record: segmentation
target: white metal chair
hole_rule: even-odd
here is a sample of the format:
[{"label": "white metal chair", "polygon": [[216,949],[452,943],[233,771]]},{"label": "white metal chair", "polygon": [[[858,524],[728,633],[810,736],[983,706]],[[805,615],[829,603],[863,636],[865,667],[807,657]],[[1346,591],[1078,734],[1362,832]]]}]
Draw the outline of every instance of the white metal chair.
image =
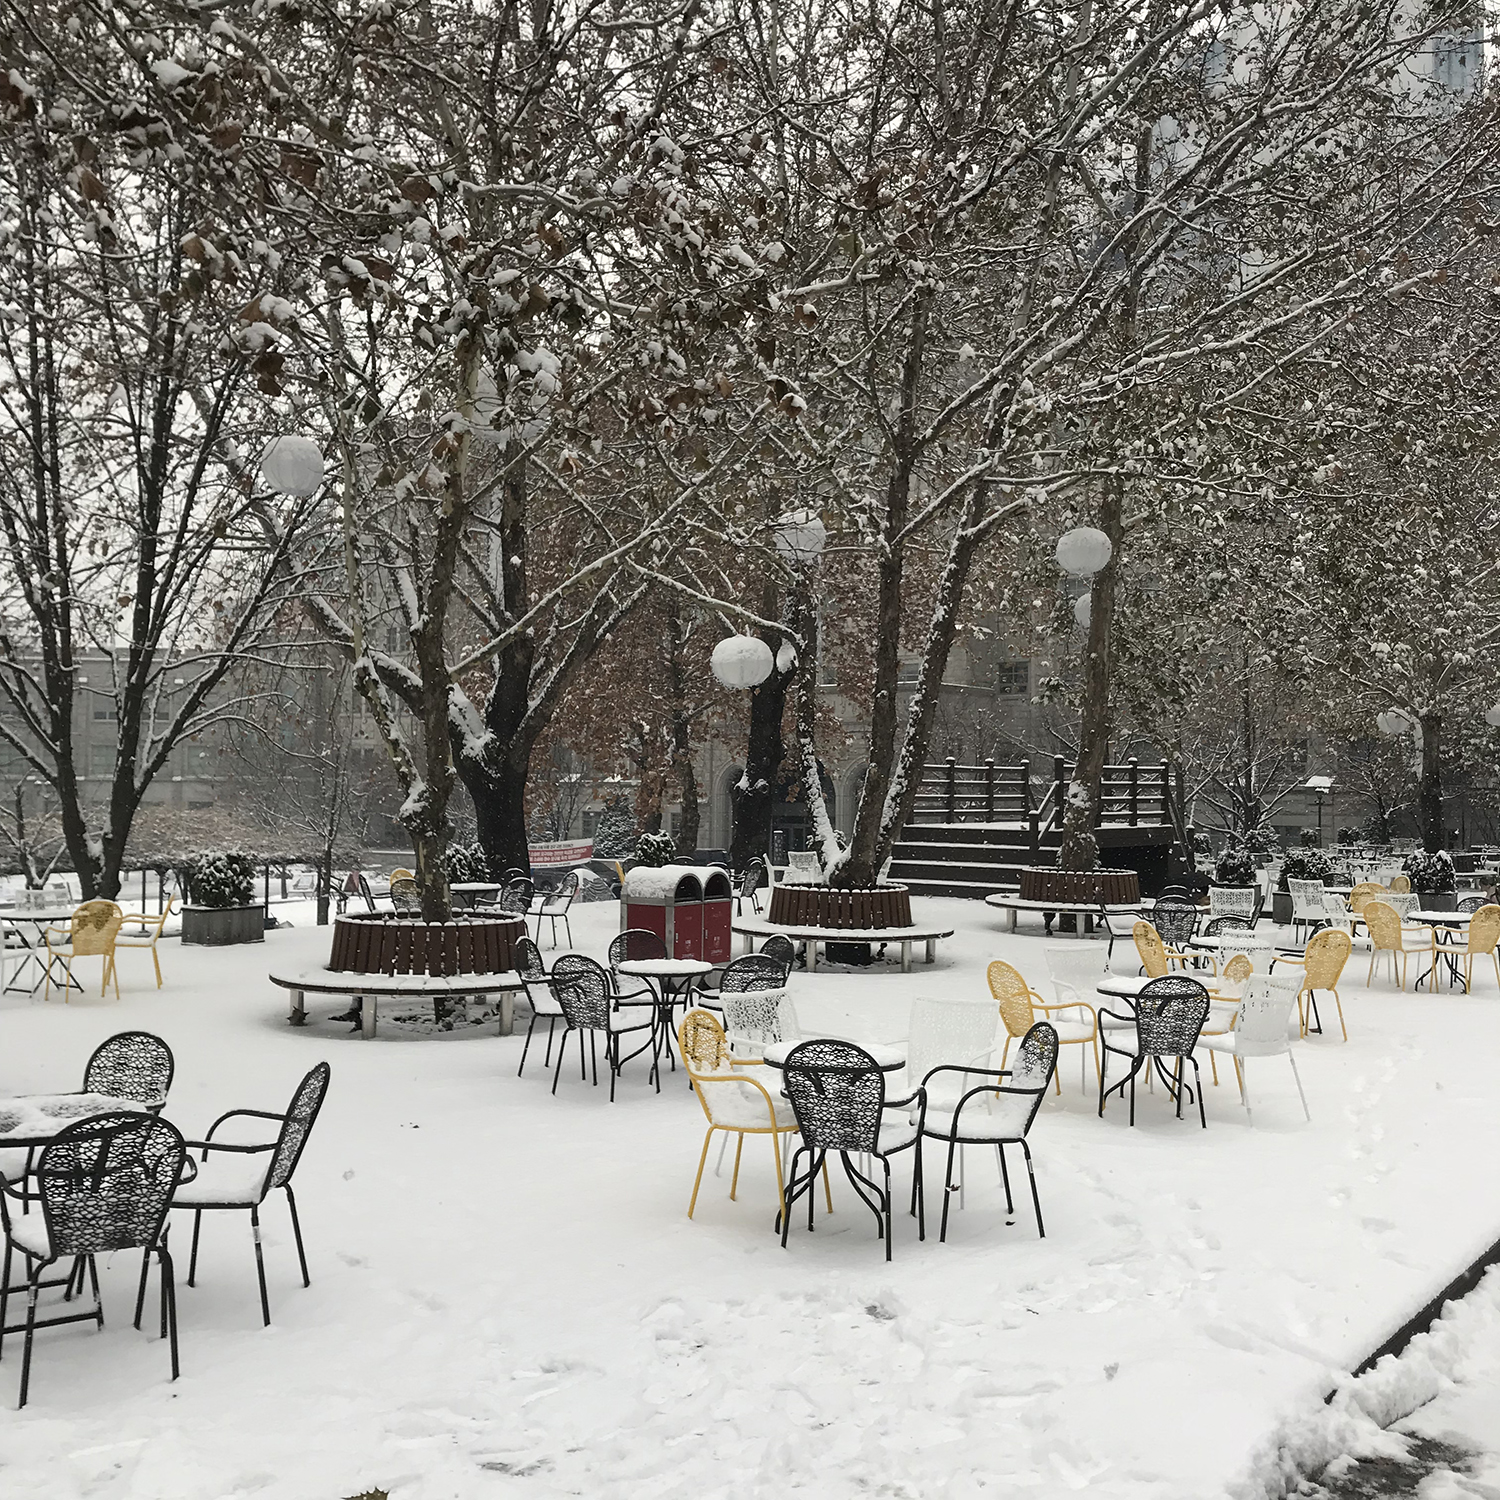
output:
[{"label": "white metal chair", "polygon": [[763,1057],[765,1047],[777,1042],[802,1040],[802,1035],[793,1003],[784,988],[720,993],[725,1031],[735,1062],[757,1062]]},{"label": "white metal chair", "polygon": [[944,1065],[965,1067],[986,1065],[994,1049],[999,1016],[994,1002],[924,998],[913,1000],[906,1046],[906,1076],[909,1088],[915,1087],[934,1069]]},{"label": "white metal chair", "polygon": [[781,884],[817,885],[822,883],[822,868],[817,854],[812,851],[789,851],[787,857],[788,862]]},{"label": "white metal chair", "polygon": [[1299,989],[1296,977],[1255,975],[1247,979],[1233,1030],[1223,1034],[1201,1036],[1199,1045],[1213,1052],[1233,1057],[1248,1122],[1254,1125],[1247,1083],[1247,1060],[1253,1057],[1286,1056],[1291,1065],[1306,1118],[1310,1121],[1310,1114],[1292,1048],[1289,1019]]},{"label": "white metal chair", "polygon": [[1257,886],[1245,887],[1211,886],[1209,892],[1209,919],[1224,916],[1237,916],[1253,922],[1259,908],[1259,897]]},{"label": "white metal chair", "polygon": [[537,902],[535,911],[528,914],[536,919],[536,939],[539,943],[541,922],[547,919],[551,924],[552,948],[557,948],[556,924],[559,919],[563,921],[570,948],[573,944],[568,914],[569,909],[581,886],[581,877],[575,869],[564,876],[554,891],[543,894]]},{"label": "white metal chair", "polygon": [[1323,882],[1288,879],[1288,887],[1292,908],[1292,923],[1295,930],[1300,929],[1304,934],[1311,925],[1325,922]]}]

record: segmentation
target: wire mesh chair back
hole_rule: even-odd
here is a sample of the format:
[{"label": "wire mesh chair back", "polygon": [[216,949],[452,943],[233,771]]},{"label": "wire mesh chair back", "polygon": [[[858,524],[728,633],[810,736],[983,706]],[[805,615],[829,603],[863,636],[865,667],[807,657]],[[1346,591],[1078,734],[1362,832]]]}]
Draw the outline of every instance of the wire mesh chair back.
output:
[{"label": "wire mesh chair back", "polygon": [[786,1057],[783,1072],[784,1087],[805,1145],[816,1151],[874,1152],[877,1148],[885,1096],[885,1077],[871,1056],[853,1043],[821,1038],[799,1044]]},{"label": "wire mesh chair back", "polygon": [[517,972],[523,980],[543,981],[547,978],[545,966],[542,956],[534,940],[527,936],[516,940],[512,949],[514,966]]},{"label": "wire mesh chair back", "polygon": [[[1334,990],[1352,949],[1352,938],[1348,931],[1338,928],[1329,928],[1315,934],[1307,943],[1304,954],[1304,981],[1307,989]],[[1395,925],[1399,935],[1399,918]],[[1372,939],[1375,929],[1371,927]]]},{"label": "wire mesh chair back", "polygon": [[1402,915],[1386,900],[1371,900],[1365,906],[1363,915],[1371,940],[1372,948],[1376,950],[1392,949],[1398,951],[1402,949]]},{"label": "wire mesh chair back", "polygon": [[1460,913],[1473,913],[1483,908],[1488,903],[1488,898],[1481,896],[1472,896],[1459,899],[1454,910]]},{"label": "wire mesh chair back", "polygon": [[70,944],[75,955],[84,956],[110,954],[113,950],[116,936],[124,920],[122,909],[115,902],[106,900],[93,900],[81,904],[73,911],[70,922]]},{"label": "wire mesh chair back", "polygon": [[740,888],[739,893],[742,898],[748,899],[753,897],[764,879],[765,869],[763,863],[758,860],[752,860],[747,866],[740,878]]},{"label": "wire mesh chair back", "polygon": [[1288,879],[1288,891],[1291,898],[1294,920],[1321,920],[1323,916],[1324,883],[1320,880]]},{"label": "wire mesh chair back", "polygon": [[722,1071],[729,1066],[730,1048],[724,1028],[712,1013],[702,1009],[692,1009],[684,1016],[679,1028],[679,1044],[684,1063],[690,1073],[714,1073]]},{"label": "wire mesh chair back", "polygon": [[1104,951],[1091,945],[1075,942],[1064,945],[1050,945],[1045,948],[1045,961],[1056,1001],[1063,1004],[1078,1002],[1097,1007],[1099,1000],[1097,985],[1109,975],[1104,960]]},{"label": "wire mesh chair back", "polygon": [[758,1052],[777,1042],[797,1040],[800,1035],[784,987],[737,992],[720,992],[725,1030],[735,1048]]},{"label": "wire mesh chair back", "polygon": [[[1019,1038],[1027,1033],[1035,1021],[1030,988],[1022,975],[1010,964],[1001,960],[994,960],[987,967],[987,979],[991,995],[998,1004],[999,1013],[1007,1031],[1011,1036]],[[910,1076],[921,1076],[914,1072]]]},{"label": "wire mesh chair back", "polygon": [[1220,980],[1224,985],[1242,986],[1254,973],[1253,961],[1246,952],[1237,952],[1221,966]]},{"label": "wire mesh chair back", "polygon": [[584,955],[565,953],[555,960],[550,978],[553,992],[571,1029],[607,1029],[613,989],[608,973],[594,960]]},{"label": "wire mesh chair back", "polygon": [[1357,915],[1362,915],[1365,904],[1372,899],[1381,899],[1388,894],[1386,887],[1377,882],[1367,881],[1353,885],[1348,898],[1349,910]]},{"label": "wire mesh chair back", "polygon": [[647,961],[668,958],[664,938],[649,929],[626,929],[611,939],[608,948],[608,962],[612,968],[623,962]]},{"label": "wire mesh chair back", "polygon": [[143,1030],[118,1034],[106,1040],[95,1050],[85,1067],[82,1092],[129,1100],[147,1106],[160,1106],[164,1104],[174,1076],[175,1064],[170,1047],[160,1038]]},{"label": "wire mesh chair back", "polygon": [[1252,925],[1246,917],[1238,915],[1223,915],[1211,918],[1205,925],[1203,936],[1219,936],[1226,933],[1252,931]]},{"label": "wire mesh chair back", "polygon": [[1288,1030],[1290,1016],[1298,990],[1296,978],[1289,976],[1256,976],[1247,983],[1234,1026],[1235,1050],[1240,1056],[1268,1056],[1287,1051],[1290,1044]]},{"label": "wire mesh chair back", "polygon": [[187,1150],[181,1133],[171,1123],[151,1114],[119,1112],[93,1116],[65,1128],[43,1149],[36,1171],[36,1188],[54,1257],[82,1256],[155,1246],[183,1171]]},{"label": "wire mesh chair back", "polygon": [[496,904],[502,911],[524,916],[529,910],[534,894],[534,883],[530,877],[521,876],[511,879],[507,879],[498,893]]},{"label": "wire mesh chair back", "polygon": [[759,949],[760,954],[775,958],[789,974],[795,963],[796,955],[796,947],[793,940],[781,934],[775,934],[765,940]]},{"label": "wire mesh chair back", "polygon": [[266,1183],[266,1190],[287,1185],[294,1172],[325,1098],[331,1075],[330,1065],[323,1062],[314,1066],[301,1081],[286,1112],[272,1156]]},{"label": "wire mesh chair back", "polygon": [[[995,1005],[982,1001],[937,999],[921,997],[912,1002],[907,1050],[906,1077],[914,1083],[926,1079],[933,1069],[946,1065],[962,1067],[985,1067],[993,1053],[996,1039],[997,1015]],[[941,1074],[933,1082],[939,1093],[929,1092],[928,1107],[942,1107],[943,1098],[957,1099],[968,1087],[962,1074]]]},{"label": "wire mesh chair back", "polygon": [[1389,882],[1389,890],[1396,894],[1409,894],[1411,890],[1410,877],[1403,873],[1392,876]]},{"label": "wire mesh chair back", "polygon": [[775,957],[764,953],[744,955],[735,959],[725,968],[721,977],[720,994],[784,988],[787,978],[787,968]]},{"label": "wire mesh chair back", "polygon": [[1493,952],[1500,939],[1500,905],[1487,904],[1475,909],[1469,925],[1467,944],[1467,952],[1471,954],[1487,954]]},{"label": "wire mesh chair back", "polygon": [[541,914],[547,915],[560,914],[567,910],[581,889],[582,877],[575,869],[566,873],[559,882],[555,889],[546,896]]},{"label": "wire mesh chair back", "polygon": [[1413,910],[1421,906],[1422,898],[1420,894],[1413,893],[1390,892],[1380,898],[1395,911],[1404,921]]},{"label": "wire mesh chair back", "polygon": [[1239,917],[1247,920],[1254,915],[1258,901],[1258,892],[1255,887],[1211,886],[1209,893],[1209,913],[1211,919],[1222,919],[1228,917]]},{"label": "wire mesh chair back", "polygon": [[1158,900],[1153,909],[1153,924],[1165,943],[1175,948],[1180,948],[1194,935],[1200,913],[1198,907],[1190,901],[1165,897]]},{"label": "wire mesh chair back", "polygon": [[1141,919],[1133,924],[1132,932],[1133,940],[1146,975],[1150,978],[1164,977],[1168,972],[1169,965],[1162,936],[1151,922]]},{"label": "wire mesh chair back", "polygon": [[1143,986],[1136,999],[1137,1032],[1141,1052],[1155,1056],[1190,1056],[1195,1047],[1210,1006],[1208,992],[1202,983],[1188,975],[1176,974],[1152,980]]},{"label": "wire mesh chair back", "polygon": [[421,909],[420,891],[414,878],[408,877],[392,878],[389,889],[389,894],[392,906],[396,912],[404,914],[419,914]]}]

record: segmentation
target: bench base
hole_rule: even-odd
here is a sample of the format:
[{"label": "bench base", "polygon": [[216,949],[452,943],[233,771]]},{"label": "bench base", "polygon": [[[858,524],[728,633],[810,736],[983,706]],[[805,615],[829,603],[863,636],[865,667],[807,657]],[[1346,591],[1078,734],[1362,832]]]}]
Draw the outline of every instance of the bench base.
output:
[{"label": "bench base", "polygon": [[272,983],[290,991],[289,1024],[301,1027],[307,1024],[306,994],[325,994],[360,1001],[362,1039],[372,1039],[378,1032],[380,1002],[455,999],[470,995],[495,995],[499,997],[498,1035],[510,1035],[514,1027],[514,993],[525,988],[517,975],[391,976],[334,971],[323,971],[297,975],[268,975]]},{"label": "bench base", "polygon": [[952,935],[953,930],[916,926],[909,928],[849,929],[786,926],[761,920],[743,920],[732,924],[733,930],[744,938],[744,953],[753,952],[756,940],[779,934],[806,944],[807,972],[816,972],[818,946],[830,943],[901,945],[901,972],[910,973],[912,966],[911,952],[914,943],[921,942],[925,944],[925,960],[929,965],[935,962],[937,941]]}]

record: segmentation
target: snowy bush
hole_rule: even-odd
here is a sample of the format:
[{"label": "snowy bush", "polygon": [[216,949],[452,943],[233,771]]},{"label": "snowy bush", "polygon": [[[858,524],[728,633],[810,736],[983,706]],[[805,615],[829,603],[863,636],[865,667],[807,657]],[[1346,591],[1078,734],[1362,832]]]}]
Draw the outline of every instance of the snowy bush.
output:
[{"label": "snowy bush", "polygon": [[635,818],[625,797],[615,797],[606,801],[593,842],[594,857],[609,859],[622,859],[633,854],[637,836]]},{"label": "snowy bush", "polygon": [[1191,848],[1193,853],[1199,855],[1207,855],[1213,852],[1212,842],[1208,834],[1202,830],[1194,830],[1191,839]]},{"label": "snowy bush", "polygon": [[1253,884],[1255,867],[1253,855],[1243,845],[1230,845],[1221,853],[1214,867],[1214,883],[1218,885],[1241,887]]},{"label": "snowy bush", "polygon": [[1282,865],[1278,888],[1284,892],[1289,890],[1288,880],[1327,881],[1334,871],[1333,862],[1323,850],[1314,848],[1295,850],[1287,853]]},{"label": "snowy bush", "polygon": [[206,851],[195,856],[190,865],[190,873],[193,904],[201,907],[219,909],[249,905],[253,901],[256,870],[250,858],[242,853],[223,851]]},{"label": "snowy bush", "polygon": [[1279,836],[1272,827],[1261,825],[1245,834],[1244,846],[1251,854],[1277,854],[1281,848]]},{"label": "snowy bush", "polygon": [[1444,851],[1428,852],[1419,850],[1405,856],[1402,863],[1403,869],[1410,879],[1412,891],[1419,893],[1437,893],[1450,892],[1456,890],[1456,873],[1451,855]]},{"label": "snowy bush", "polygon": [[444,857],[444,865],[449,882],[481,882],[493,879],[489,864],[482,848],[477,842],[469,843],[457,843],[450,845]]},{"label": "snowy bush", "polygon": [[658,832],[647,832],[640,835],[635,851],[635,859],[642,865],[649,867],[660,867],[671,863],[676,853],[675,843],[670,834]]}]

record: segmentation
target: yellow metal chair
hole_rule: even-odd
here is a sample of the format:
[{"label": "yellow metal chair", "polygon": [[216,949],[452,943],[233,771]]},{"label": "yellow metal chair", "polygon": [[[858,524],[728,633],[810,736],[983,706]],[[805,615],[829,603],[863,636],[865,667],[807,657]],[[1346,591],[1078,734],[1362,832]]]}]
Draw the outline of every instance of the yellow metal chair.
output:
[{"label": "yellow metal chair", "polygon": [[1380,899],[1389,893],[1388,888],[1377,882],[1367,881],[1358,883],[1352,888],[1348,898],[1348,906],[1351,913],[1356,916],[1362,916],[1364,906],[1370,899]]},{"label": "yellow metal chair", "polygon": [[1388,889],[1392,894],[1408,894],[1412,891],[1409,877],[1404,874],[1399,874],[1391,878]]},{"label": "yellow metal chair", "polygon": [[[71,973],[71,959],[87,956],[99,956],[103,959],[101,973],[101,998],[105,993],[110,979],[114,978],[117,1001],[120,995],[115,967],[115,951],[117,936],[125,915],[115,901],[93,900],[81,904],[73,911],[68,929],[48,926],[43,932],[47,955],[44,998],[50,1000],[50,986],[54,962],[62,962],[66,972]],[[64,985],[64,999],[69,998]]]},{"label": "yellow metal chair", "polygon": [[1435,989],[1437,953],[1433,928],[1423,925],[1405,926],[1395,908],[1385,902],[1372,900],[1365,904],[1364,918],[1371,940],[1371,957],[1367,985],[1373,978],[1373,971],[1378,954],[1385,951],[1390,955],[1392,978],[1397,979],[1397,955],[1401,958],[1400,976],[1397,986],[1404,991],[1409,958],[1413,953],[1427,957],[1432,962],[1430,988]]},{"label": "yellow metal chair", "polygon": [[[1313,935],[1306,945],[1302,958],[1282,958],[1279,962],[1303,966],[1304,974],[1296,999],[1298,1010],[1300,1035],[1306,1037],[1315,992],[1321,990],[1331,992],[1335,1000],[1344,1040],[1348,1040],[1337,984],[1352,949],[1352,937],[1343,929],[1327,928]],[[1304,1007],[1304,996],[1308,1002]]]},{"label": "yellow metal chair", "polygon": [[[1036,1011],[1057,1031],[1059,1044],[1089,1045],[1092,1049],[1098,1079],[1100,1072],[1097,1013],[1094,1007],[1081,999],[1067,1002],[1045,1002],[1012,965],[996,959],[988,965],[987,978],[992,997],[997,1001],[1006,1036],[1000,1067],[1004,1069],[1012,1040],[1022,1040],[1037,1022]],[[1060,1069],[1054,1069],[1054,1082],[1060,1095]]]},{"label": "yellow metal chair", "polygon": [[1132,936],[1146,976],[1153,979],[1163,977],[1169,972],[1170,966],[1169,954],[1155,926],[1144,919],[1138,919],[1133,925]]},{"label": "yellow metal chair", "polygon": [[[715,1015],[703,1009],[692,1009],[684,1016],[678,1031],[679,1050],[692,1086],[708,1122],[689,1206],[689,1218],[693,1217],[709,1146],[716,1130],[738,1137],[729,1199],[735,1201],[744,1137],[751,1134],[771,1137],[778,1184],[778,1203],[785,1201],[781,1141],[798,1128],[789,1104],[774,1098],[767,1088],[733,1065],[726,1034]],[[824,1180],[828,1206],[832,1212],[831,1193],[825,1168]]]},{"label": "yellow metal chair", "polygon": [[1500,905],[1488,904],[1479,908],[1473,913],[1463,945],[1449,939],[1437,942],[1437,954],[1462,965],[1466,992],[1472,992],[1473,966],[1475,957],[1490,956],[1500,987],[1500,956],[1497,952],[1497,945],[1500,941]]},{"label": "yellow metal chair", "polygon": [[[1226,960],[1213,985],[1209,986],[1211,1005],[1209,1016],[1200,1032],[1201,1037],[1224,1035],[1233,1030],[1237,1013],[1239,991],[1254,972],[1253,962],[1243,951],[1232,955]],[[1214,1084],[1218,1084],[1215,1053],[1210,1049],[1211,1072]],[[1232,1010],[1225,1004],[1232,997],[1237,1005]],[[1234,992],[1226,991],[1225,986],[1235,986]]]},{"label": "yellow metal chair", "polygon": [[398,867],[391,872],[389,879],[392,884],[398,880],[415,880],[414,872],[404,867]]},{"label": "yellow metal chair", "polygon": [[176,902],[175,894],[167,902],[163,910],[158,914],[127,912],[122,914],[122,928],[135,928],[135,931],[122,930],[115,938],[115,948],[142,948],[149,949],[153,961],[158,988],[162,987],[163,980],[157,953],[157,943],[163,933],[165,923]]}]

